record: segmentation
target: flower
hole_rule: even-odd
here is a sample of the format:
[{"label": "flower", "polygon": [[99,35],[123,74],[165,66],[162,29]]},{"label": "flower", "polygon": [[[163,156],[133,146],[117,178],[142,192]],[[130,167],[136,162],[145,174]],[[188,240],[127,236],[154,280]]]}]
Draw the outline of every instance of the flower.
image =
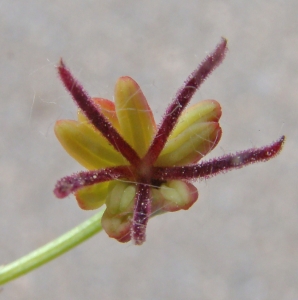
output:
[{"label": "flower", "polygon": [[278,154],[284,141],[284,136],[272,144],[261,148],[250,149],[197,164],[200,159],[208,153],[218,144],[222,132],[218,122],[221,115],[221,107],[216,100],[205,100],[185,110],[192,96],[206,78],[224,59],[227,49],[227,41],[223,38],[216,48],[188,78],[168,108],[160,125],[156,126],[153,115],[145,97],[137,83],[129,77],[122,77],[117,81],[115,89],[115,103],[106,99],[89,97],[61,60],[58,70],[61,79],[79,108],[78,121],[68,120],[57,121],[55,128],[56,136],[67,152],[88,170],[61,179],[57,182],[54,192],[59,199],[74,193],[80,207],[87,210],[99,208],[105,204],[106,208],[102,220],[102,226],[109,236],[121,242],[127,242],[132,239],[138,246],[145,241],[146,228],[149,217],[166,212],[171,212],[191,207],[198,198],[197,188],[189,181],[200,178],[207,178],[232,169],[240,168],[251,163],[268,160]]}]

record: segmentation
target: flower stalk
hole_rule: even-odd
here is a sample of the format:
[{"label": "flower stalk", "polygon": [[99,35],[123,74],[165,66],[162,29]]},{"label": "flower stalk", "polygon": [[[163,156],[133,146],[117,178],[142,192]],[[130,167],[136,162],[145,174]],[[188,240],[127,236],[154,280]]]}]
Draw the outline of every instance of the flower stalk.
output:
[{"label": "flower stalk", "polygon": [[102,230],[101,219],[103,214],[102,210],[92,217],[58,238],[13,262],[9,264],[0,267],[0,286],[19,277],[43,265],[75,247],[99,232]]}]

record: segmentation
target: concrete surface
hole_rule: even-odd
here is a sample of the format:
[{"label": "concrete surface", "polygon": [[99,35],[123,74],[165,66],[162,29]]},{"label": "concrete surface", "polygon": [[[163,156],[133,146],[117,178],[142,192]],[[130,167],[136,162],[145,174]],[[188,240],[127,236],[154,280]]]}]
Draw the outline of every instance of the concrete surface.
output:
[{"label": "concrete surface", "polygon": [[222,122],[223,134],[221,142],[209,157],[270,143],[284,133],[288,140],[281,155],[270,162],[253,166],[198,183],[201,198],[189,211],[168,214],[149,221],[147,241],[142,247],[118,243],[101,233],[77,248],[37,270],[2,287],[0,299],[110,299],[187,299],[298,300],[298,199],[297,195],[298,141],[298,75],[298,1],[236,1],[192,0],[176,1],[89,1],[1,0],[0,6],[0,136],[0,264],[9,263],[60,235],[95,213],[80,210],[72,197],[57,201],[52,192],[56,180],[82,168],[65,153],[53,135],[53,125],[57,119],[76,117],[76,108],[57,77],[55,66],[61,56],[92,95],[112,98],[115,80],[121,75],[130,75],[139,83],[159,120],[163,111],[185,78],[218,42],[221,36],[228,37],[230,50],[224,63],[217,69],[194,97],[193,103],[207,98],[216,99],[222,104],[223,112]]}]

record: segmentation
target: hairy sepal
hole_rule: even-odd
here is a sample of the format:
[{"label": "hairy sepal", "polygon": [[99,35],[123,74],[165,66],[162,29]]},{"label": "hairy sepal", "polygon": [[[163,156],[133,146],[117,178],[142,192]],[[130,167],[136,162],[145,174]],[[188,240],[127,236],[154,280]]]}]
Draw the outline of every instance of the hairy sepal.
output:
[{"label": "hairy sepal", "polygon": [[[91,98],[92,101],[98,109],[109,121],[118,132],[120,132],[120,127],[117,116],[114,102],[111,101],[107,99],[101,98]],[[84,123],[92,125],[90,121],[80,109],[78,111],[78,120],[80,123]]]}]

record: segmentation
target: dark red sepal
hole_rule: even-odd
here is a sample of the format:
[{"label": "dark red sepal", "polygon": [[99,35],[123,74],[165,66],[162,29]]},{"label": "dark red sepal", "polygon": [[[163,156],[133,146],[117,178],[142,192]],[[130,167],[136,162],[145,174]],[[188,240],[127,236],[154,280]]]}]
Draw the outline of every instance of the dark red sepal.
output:
[{"label": "dark red sepal", "polygon": [[151,212],[150,185],[143,183],[137,183],[136,187],[137,187],[135,199],[134,211],[133,216],[131,231],[131,237],[136,245],[141,245],[145,241],[146,235],[146,228],[149,217]]},{"label": "dark red sepal", "polygon": [[113,126],[101,112],[97,108],[90,97],[80,84],[73,76],[62,60],[61,60],[58,69],[59,74],[61,79],[65,86],[72,96],[74,100],[79,107],[90,121],[114,147],[118,151],[133,165],[136,165],[140,163],[140,159],[138,155],[134,149],[127,143]]},{"label": "dark red sepal", "polygon": [[250,164],[269,160],[278,154],[281,150],[283,144],[285,140],[285,136],[282,136],[281,138],[272,144],[264,147],[258,148],[253,148],[232,154],[225,155],[211,160],[194,165],[177,167],[156,167],[153,169],[154,179],[157,180],[163,180],[182,179],[189,180],[193,179],[202,178],[207,179],[220,173],[224,173],[234,169],[238,169]]},{"label": "dark red sepal", "polygon": [[127,179],[132,177],[131,171],[130,171],[129,167],[125,166],[121,166],[117,167],[114,167],[103,169],[91,171],[84,171],[68,176],[61,178],[57,183],[54,190],[54,194],[59,198],[63,198],[83,187],[91,185],[98,183],[112,180],[116,179],[125,178]]},{"label": "dark red sepal", "polygon": [[196,91],[204,81],[212,72],[223,60],[226,54],[227,50],[227,40],[223,38],[217,46],[213,52],[207,56],[199,66],[190,75],[183,85],[178,91],[173,101],[169,106],[166,111],[164,118],[161,123],[150,147],[144,159],[147,165],[153,165],[156,160],[163,149],[167,141],[170,134],[177,123],[178,119],[182,112],[186,107],[189,102]]}]

